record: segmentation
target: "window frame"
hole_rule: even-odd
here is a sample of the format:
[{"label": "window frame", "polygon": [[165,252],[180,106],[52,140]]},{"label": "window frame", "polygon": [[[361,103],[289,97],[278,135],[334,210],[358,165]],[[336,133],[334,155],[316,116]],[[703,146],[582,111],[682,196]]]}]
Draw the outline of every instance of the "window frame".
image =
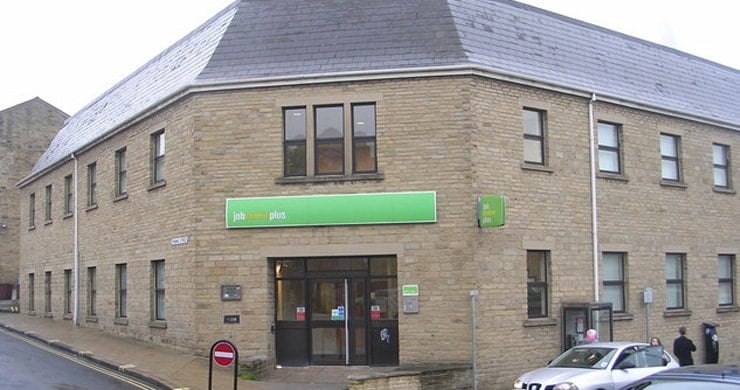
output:
[{"label": "window frame", "polygon": [[[718,188],[728,190],[732,188],[731,176],[730,157],[730,146],[713,142],[712,147],[713,181],[714,188]],[[717,175],[718,171],[721,172],[725,182],[725,185],[717,184]],[[722,151],[723,156],[717,156],[718,149]],[[717,162],[718,158],[723,159],[723,162]]]},{"label": "window frame", "polygon": [[[547,111],[529,107],[523,107],[522,111],[523,113],[523,163],[528,164],[542,166],[547,166],[546,141],[546,115]],[[540,157],[541,161],[528,160],[526,155],[527,149],[527,141],[538,143]],[[537,116],[538,134],[535,134],[527,131],[528,127],[527,114],[531,113]]]},{"label": "window frame", "polygon": [[53,189],[52,184],[48,184],[45,188],[45,222],[48,223],[52,221],[52,191]]},{"label": "window frame", "polygon": [[97,205],[97,162],[93,162],[87,165],[87,207],[93,207]]},{"label": "window frame", "polygon": [[[626,276],[627,256],[626,252],[602,252],[602,284],[606,292],[608,286],[617,287],[619,290],[621,308],[613,309],[617,306],[612,301],[613,313],[623,313],[627,312]],[[619,278],[615,279],[608,279],[606,269],[607,262],[612,260],[617,261],[618,265]]]},{"label": "window frame", "polygon": [[[313,106],[313,114],[314,154],[314,176],[344,175],[346,171],[345,151],[346,127],[344,122],[345,114],[345,108],[343,104],[331,104],[327,105],[317,105]],[[325,110],[340,109],[340,122],[339,137],[320,137],[319,130],[320,112]],[[320,170],[320,164],[325,160],[325,156],[321,155],[322,150],[330,151],[334,149],[323,149],[327,146],[333,146],[342,152],[338,154],[342,157],[338,162],[339,168],[332,170]]]},{"label": "window frame", "polygon": [[45,311],[44,311],[47,316],[51,315],[52,311],[52,271],[45,271],[44,276],[44,303]]},{"label": "window frame", "polygon": [[64,314],[71,314],[72,310],[71,311],[72,293],[72,269],[64,269],[64,291],[63,308]]},{"label": "window frame", "polygon": [[166,277],[165,272],[165,260],[156,260],[151,262],[152,276],[151,294],[152,298],[151,305],[151,317],[153,321],[166,321],[166,290],[165,281]]},{"label": "window frame", "polygon": [[34,228],[35,226],[36,207],[35,209],[36,201],[36,196],[35,192],[29,194],[29,213],[28,217],[29,219],[29,223],[28,227],[30,228]]},{"label": "window frame", "polygon": [[116,302],[115,300],[116,308],[115,318],[119,319],[123,319],[127,318],[128,301],[127,300],[127,264],[125,263],[115,264],[116,270]]},{"label": "window frame", "polygon": [[[666,253],[665,258],[665,264],[666,298],[666,310],[681,310],[686,308],[686,253]],[[680,274],[678,278],[669,278],[668,271],[668,265],[669,258],[674,258],[678,260],[679,265],[678,270],[680,270]],[[669,306],[670,292],[670,286],[678,286],[678,290],[676,290],[680,295],[678,300],[680,301],[678,305],[674,306]]]},{"label": "window frame", "polygon": [[[735,306],[736,301],[735,294],[735,255],[731,254],[718,254],[718,305],[721,307],[730,307]],[[722,302],[722,286],[729,286],[729,302]],[[726,260],[728,264],[725,268],[729,271],[729,275],[722,276],[722,260]]]},{"label": "window frame", "polygon": [[[305,106],[298,106],[296,107],[283,107],[282,111],[283,115],[283,175],[286,177],[297,177],[307,176],[307,158],[308,154],[307,147],[307,131],[308,125],[307,110]],[[302,123],[303,128],[296,131],[300,134],[302,132],[303,137],[288,138],[289,130],[288,125],[294,123],[288,120],[288,115],[295,115],[299,110],[303,119]],[[301,149],[301,146],[303,151],[301,160],[299,151],[298,158],[302,163],[302,167],[298,167],[295,171],[291,168],[292,166],[291,161],[293,161],[291,150],[293,148]],[[291,126],[291,135],[294,131]]]},{"label": "window frame", "polygon": [[[526,268],[527,276],[527,318],[531,319],[538,318],[547,318],[550,314],[549,306],[550,302],[549,296],[550,290],[549,286],[550,258],[550,250],[526,250],[527,262]],[[534,305],[536,302],[530,299],[530,290],[543,290],[540,292],[541,298],[541,302],[538,308]],[[539,261],[540,273],[539,277],[545,280],[537,280],[538,276],[533,276],[533,270],[530,270],[530,261]],[[534,315],[535,309],[538,309],[539,313]]]},{"label": "window frame", "polygon": [[165,129],[161,129],[151,134],[151,175],[150,184],[155,185],[165,183],[165,160],[166,148]]},{"label": "window frame", "polygon": [[[661,165],[661,180],[664,181],[674,183],[679,183],[683,182],[681,158],[681,136],[665,133],[660,133],[660,143]],[[664,140],[670,140],[672,144],[672,147],[675,153],[674,155],[668,154],[669,151],[664,150]],[[676,178],[666,177],[666,163],[674,164],[674,167],[670,173],[674,174]]]},{"label": "window frame", "polygon": [[[351,109],[351,117],[352,157],[352,172],[360,174],[365,173],[377,173],[377,117],[376,104],[369,102],[367,103],[353,103],[350,105]],[[372,106],[372,118],[373,122],[372,127],[372,135],[357,135],[357,128],[360,123],[357,119],[358,115],[357,110],[358,108]],[[372,159],[372,169],[367,170],[359,169],[358,166],[360,166],[358,159],[360,155],[358,152],[358,144],[366,144],[371,142],[372,146],[371,161]]]},{"label": "window frame", "polygon": [[28,308],[29,312],[35,312],[35,274],[33,273],[29,273],[28,276],[28,293],[29,297],[28,302]]},{"label": "window frame", "polygon": [[[598,168],[600,173],[612,175],[624,175],[623,163],[622,130],[623,132],[622,125],[616,123],[604,121],[597,121],[598,147]],[[616,156],[616,162],[617,170],[615,171],[604,169],[602,162],[602,154],[606,153],[613,154]],[[607,140],[602,133],[602,126],[610,126],[614,131],[617,145],[608,145],[602,142]]]},{"label": "window frame", "polygon": [[115,167],[116,171],[115,184],[115,193],[116,197],[120,197],[124,196],[128,194],[127,184],[127,166],[126,153],[127,149],[126,147],[116,150],[115,155]]},{"label": "window frame", "polygon": [[94,266],[87,268],[87,315],[93,317],[97,315],[97,282],[96,278],[97,268]]},{"label": "window frame", "polygon": [[64,177],[64,216],[73,215],[73,198],[74,194],[73,189],[73,178],[72,174],[71,174]]}]

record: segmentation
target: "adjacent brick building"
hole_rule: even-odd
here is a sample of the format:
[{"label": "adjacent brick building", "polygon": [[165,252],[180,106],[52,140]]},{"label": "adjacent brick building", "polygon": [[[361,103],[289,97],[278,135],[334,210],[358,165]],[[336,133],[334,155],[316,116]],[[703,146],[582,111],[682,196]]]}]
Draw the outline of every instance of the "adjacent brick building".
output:
[{"label": "adjacent brick building", "polygon": [[737,361],[740,340],[736,257],[740,247],[737,154],[740,125],[740,72],[673,50],[511,1],[372,1],[359,4],[282,1],[237,1],[73,116],[26,178],[20,182],[23,232],[21,239],[22,311],[204,353],[215,340],[227,338],[238,344],[242,358],[282,365],[397,365],[471,361],[473,295],[475,300],[478,382],[485,388],[509,388],[517,374],[546,362],[581,337],[589,325],[599,328],[601,339],[672,339],[679,325],[687,325],[698,344],[705,322],[720,323],[720,361]]},{"label": "adjacent brick building", "polygon": [[51,139],[63,126],[68,115],[38,97],[0,111],[0,287],[0,299],[13,299],[13,287],[18,281],[18,269],[20,254],[20,216],[19,212],[20,194],[15,188],[15,184],[27,175],[37,160],[47,148]]}]

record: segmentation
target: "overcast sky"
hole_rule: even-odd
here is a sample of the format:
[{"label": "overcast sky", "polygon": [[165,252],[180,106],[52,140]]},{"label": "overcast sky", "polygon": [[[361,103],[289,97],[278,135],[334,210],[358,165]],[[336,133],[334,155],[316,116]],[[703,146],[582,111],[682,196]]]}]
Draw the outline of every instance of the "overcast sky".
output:
[{"label": "overcast sky", "polygon": [[[181,38],[230,4],[234,0],[138,0],[116,1],[94,0],[0,0],[0,111],[38,96],[69,114],[73,114]],[[687,52],[740,70],[740,19],[740,3],[735,0],[523,0],[522,2]]]}]

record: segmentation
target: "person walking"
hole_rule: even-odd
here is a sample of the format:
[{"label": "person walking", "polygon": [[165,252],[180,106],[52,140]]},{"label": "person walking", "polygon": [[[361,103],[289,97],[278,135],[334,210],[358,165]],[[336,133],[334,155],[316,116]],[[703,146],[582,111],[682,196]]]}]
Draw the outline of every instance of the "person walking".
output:
[{"label": "person walking", "polygon": [[680,336],[674,340],[673,347],[673,351],[679,361],[680,366],[689,366],[694,364],[692,352],[696,351],[696,347],[691,339],[686,337],[686,326],[680,326],[678,331]]}]

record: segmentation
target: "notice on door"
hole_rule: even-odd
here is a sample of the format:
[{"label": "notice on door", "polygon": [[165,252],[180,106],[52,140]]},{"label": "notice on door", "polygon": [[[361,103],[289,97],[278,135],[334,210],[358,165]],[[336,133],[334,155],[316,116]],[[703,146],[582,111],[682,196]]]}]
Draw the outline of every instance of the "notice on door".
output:
[{"label": "notice on door", "polygon": [[345,319],[345,310],[344,306],[337,306],[337,308],[331,310],[331,320],[334,321],[341,321]]},{"label": "notice on door", "polygon": [[304,321],[306,320],[306,316],[305,307],[296,307],[295,320],[298,321]]},{"label": "notice on door", "polygon": [[375,320],[380,319],[380,305],[372,305],[371,308],[370,312],[371,316],[371,319]]}]

